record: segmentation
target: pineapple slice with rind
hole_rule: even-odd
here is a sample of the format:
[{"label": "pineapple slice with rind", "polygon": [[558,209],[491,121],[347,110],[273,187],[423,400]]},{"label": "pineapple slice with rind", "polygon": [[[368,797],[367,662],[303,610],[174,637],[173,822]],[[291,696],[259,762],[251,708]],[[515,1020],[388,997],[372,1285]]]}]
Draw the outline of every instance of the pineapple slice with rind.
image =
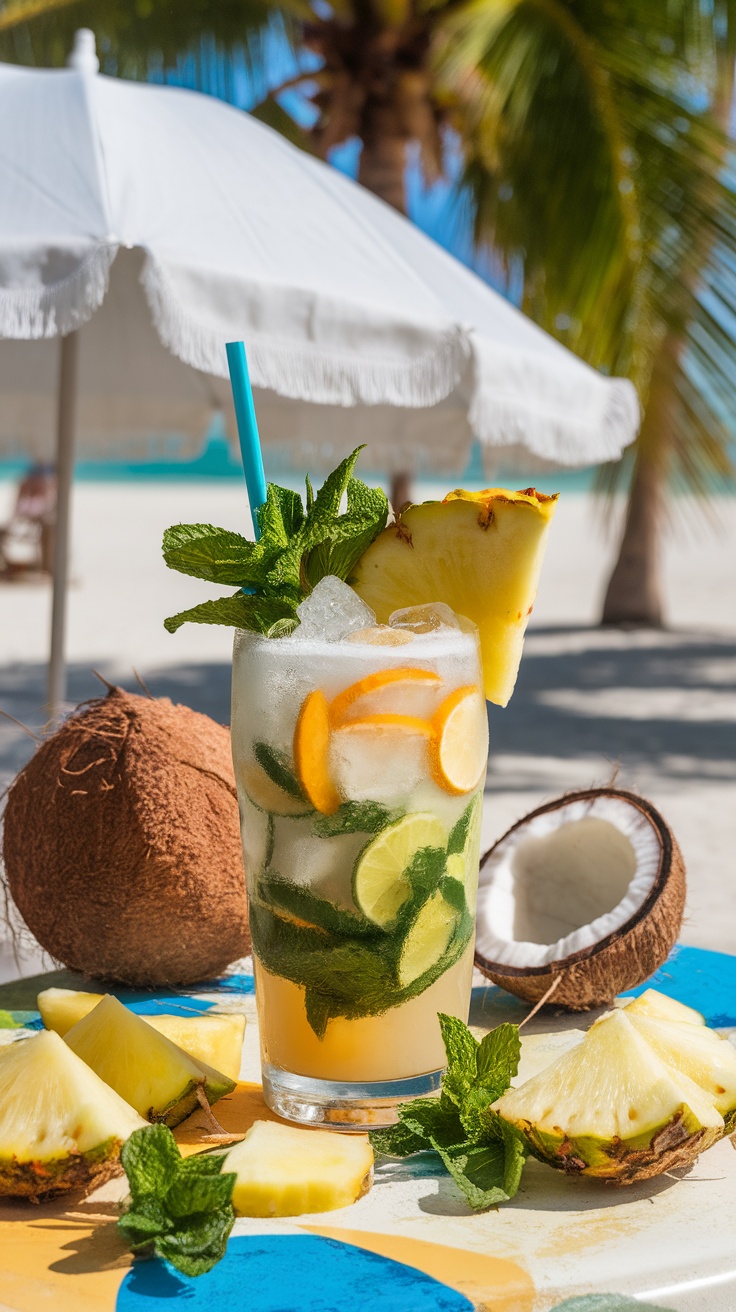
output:
[{"label": "pineapple slice with rind", "polygon": [[704,1016],[694,1009],[653,989],[649,988],[637,997],[626,1003],[625,1009],[631,1017],[638,1014],[657,1020],[678,1023],[687,1023],[701,1027],[706,1025]]},{"label": "pineapple slice with rind", "polygon": [[298,1128],[274,1122],[255,1121],[243,1140],[227,1153],[222,1168],[223,1173],[234,1172],[237,1176],[233,1194],[233,1205],[238,1215],[253,1217],[284,1217],[328,1211],[348,1206],[366,1193],[371,1186],[373,1173],[373,1153],[367,1134],[346,1135],[328,1131]]},{"label": "pineapple slice with rind", "polygon": [[478,628],[483,664],[485,697],[505,707],[513,691],[522,651],[524,633],[535,598],[549,526],[558,499],[529,489],[520,493],[494,488],[474,494],[461,489],[451,493],[441,502],[428,502],[404,508],[397,521],[382,531],[359,560],[349,581],[361,598],[374,610],[379,624],[386,623],[394,610],[423,604],[444,602],[457,614],[469,618]]},{"label": "pineapple slice with rind", "polygon": [[64,1041],[108,1084],[147,1119],[175,1126],[193,1111],[204,1094],[210,1105],[235,1088],[235,1082],[220,1072],[193,1058],[110,995],[106,995],[94,1009],[67,1032]]},{"label": "pineapple slice with rind", "polygon": [[54,1032],[42,1032],[30,1038],[18,1040],[0,1050],[0,1195],[35,1198],[94,1187],[120,1172],[119,1157],[123,1142],[146,1122],[118,1094],[98,1077]]},{"label": "pineapple slice with rind", "polygon": [[[243,1014],[226,1014],[207,1012],[184,1017],[166,1013],[139,1017],[196,1060],[203,1062],[221,1072],[228,1078],[237,1080],[239,1075],[246,1020]],[[81,1019],[91,1012],[104,995],[100,994],[56,988],[50,988],[38,994],[37,1003],[45,1028],[55,1031],[62,1037]]]},{"label": "pineapple slice with rind", "polygon": [[531,1151],[540,1159],[571,1174],[600,1177],[625,1185],[690,1163],[724,1133],[724,1120],[709,1097],[694,1081],[662,1060],[622,1009],[596,1023],[581,1042],[520,1087],[508,1091],[493,1105],[496,1111],[523,1132]]}]

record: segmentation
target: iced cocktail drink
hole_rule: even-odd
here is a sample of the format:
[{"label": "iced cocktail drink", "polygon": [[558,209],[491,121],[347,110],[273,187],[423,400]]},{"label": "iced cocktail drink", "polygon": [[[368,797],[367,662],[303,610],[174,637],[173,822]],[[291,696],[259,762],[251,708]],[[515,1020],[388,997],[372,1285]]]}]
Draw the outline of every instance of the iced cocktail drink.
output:
[{"label": "iced cocktail drink", "polygon": [[[322,614],[311,627],[308,613],[295,633],[278,639],[238,630],[234,646],[232,736],[250,907],[265,1098],[272,1108],[290,1119],[356,1127],[392,1120],[397,1102],[437,1089],[445,1057],[437,1016],[440,1011],[467,1019],[471,983],[482,792],[487,752],[487,723],[476,631],[446,609],[399,613],[390,626],[375,626],[354,593],[352,615],[331,631]],[[328,597],[328,579],[313,594]]]}]

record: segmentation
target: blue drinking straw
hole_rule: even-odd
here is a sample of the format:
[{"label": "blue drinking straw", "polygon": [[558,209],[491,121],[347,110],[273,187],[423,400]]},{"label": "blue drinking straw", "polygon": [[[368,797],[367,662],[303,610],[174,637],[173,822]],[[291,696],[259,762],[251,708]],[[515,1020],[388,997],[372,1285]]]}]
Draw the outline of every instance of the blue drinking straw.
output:
[{"label": "blue drinking straw", "polygon": [[256,542],[261,537],[256,511],[266,502],[267,492],[259,434],[251,385],[243,341],[226,343],[226,349],[241,453]]}]

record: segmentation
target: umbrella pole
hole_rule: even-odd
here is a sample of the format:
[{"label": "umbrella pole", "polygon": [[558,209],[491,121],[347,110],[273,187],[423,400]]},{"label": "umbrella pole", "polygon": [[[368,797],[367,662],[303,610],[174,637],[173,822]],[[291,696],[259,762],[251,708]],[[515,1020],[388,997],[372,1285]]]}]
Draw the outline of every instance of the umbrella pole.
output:
[{"label": "umbrella pole", "polygon": [[58,396],[56,458],[57,493],[53,562],[53,577],[50,660],[49,664],[47,709],[50,720],[58,714],[66,697],[66,675],[65,650],[70,529],[71,487],[73,478],[79,335],[77,330],[61,338]]}]

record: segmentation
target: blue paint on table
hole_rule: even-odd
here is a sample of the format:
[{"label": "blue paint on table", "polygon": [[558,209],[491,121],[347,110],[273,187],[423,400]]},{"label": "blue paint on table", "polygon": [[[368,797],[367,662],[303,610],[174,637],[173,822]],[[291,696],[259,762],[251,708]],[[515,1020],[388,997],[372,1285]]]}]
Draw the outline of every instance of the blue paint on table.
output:
[{"label": "blue paint on table", "polygon": [[636,996],[651,987],[701,1012],[710,1026],[724,1028],[736,1026],[736,956],[692,947],[677,945],[666,962],[645,984],[626,992],[625,996]]},{"label": "blue paint on table", "polygon": [[194,1278],[185,1277],[160,1260],[136,1261],[124,1280],[117,1296],[116,1312],[169,1312],[172,1299],[180,1298],[188,1312],[221,1312],[225,1309],[245,1309],[250,1312],[355,1312],[472,1312],[473,1305],[465,1296],[416,1269],[349,1244],[313,1235],[273,1235],[231,1237],[225,1257],[208,1274]]},{"label": "blue paint on table", "polygon": [[[216,997],[202,998],[196,994],[183,991],[132,990],[112,985],[98,985],[94,991],[111,993],[134,1012],[142,1016],[169,1015],[184,1017],[205,1013],[218,1005]],[[253,975],[235,974],[219,980],[208,981],[197,986],[198,990],[214,995],[224,994],[231,998],[233,994],[253,995],[255,988]],[[43,1023],[38,1012],[11,1012],[15,1019],[30,1029],[43,1029]]]}]

